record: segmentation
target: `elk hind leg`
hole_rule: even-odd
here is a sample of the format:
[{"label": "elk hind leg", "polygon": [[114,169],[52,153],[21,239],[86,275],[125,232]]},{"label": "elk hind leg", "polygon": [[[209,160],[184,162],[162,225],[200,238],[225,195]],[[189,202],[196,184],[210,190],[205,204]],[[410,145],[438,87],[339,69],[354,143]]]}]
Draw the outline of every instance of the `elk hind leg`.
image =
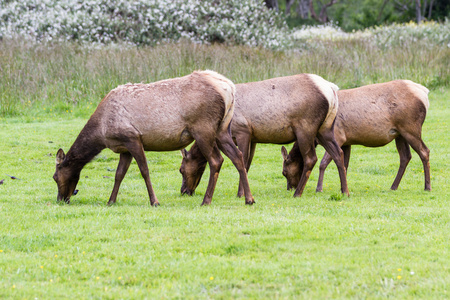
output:
[{"label": "elk hind leg", "polygon": [[415,135],[407,133],[401,133],[402,135],[410,146],[416,151],[420,158],[423,164],[425,181],[425,190],[429,191],[431,190],[430,169],[429,157],[430,151],[421,138],[420,135]]},{"label": "elk hind leg", "polygon": [[399,154],[400,158],[400,162],[399,169],[397,173],[396,177],[391,187],[392,190],[397,190],[398,187],[405,172],[407,166],[412,157],[411,154],[410,148],[407,142],[402,136],[398,136],[395,140],[397,150]]},{"label": "elk hind leg", "polygon": [[243,186],[245,198],[245,204],[251,205],[255,202],[250,190],[247,174],[243,158],[243,155],[239,149],[234,144],[230,134],[228,131],[223,131],[225,132],[220,133],[217,139],[219,147],[222,151],[232,162],[238,171],[240,176],[240,184]]}]

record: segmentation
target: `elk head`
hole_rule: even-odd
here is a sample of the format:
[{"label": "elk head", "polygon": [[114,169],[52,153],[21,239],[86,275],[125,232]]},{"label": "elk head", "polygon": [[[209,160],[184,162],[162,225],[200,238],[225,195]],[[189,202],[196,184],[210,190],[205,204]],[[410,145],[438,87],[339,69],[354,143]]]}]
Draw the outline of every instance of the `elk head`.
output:
[{"label": "elk head", "polygon": [[59,149],[56,155],[56,170],[53,176],[53,178],[57,184],[58,190],[57,201],[63,200],[67,203],[70,203],[70,199],[71,195],[74,195],[79,191],[75,189],[77,184],[79,180],[80,171],[76,171],[76,169],[72,168],[66,163],[64,164],[66,156],[63,150]]},{"label": "elk head", "polygon": [[282,145],[281,151],[283,158],[283,169],[282,173],[283,175],[287,180],[287,190],[290,190],[296,188],[299,182],[303,167],[301,161],[302,163],[302,158],[298,159],[294,159],[291,155],[288,154],[287,149],[283,146]]},{"label": "elk head", "polygon": [[207,163],[206,159],[201,155],[193,155],[193,151],[189,152],[185,149],[182,149],[181,152],[183,159],[179,170],[182,175],[182,180],[181,193],[182,195],[186,194],[190,196],[194,194],[195,190],[199,184]]}]

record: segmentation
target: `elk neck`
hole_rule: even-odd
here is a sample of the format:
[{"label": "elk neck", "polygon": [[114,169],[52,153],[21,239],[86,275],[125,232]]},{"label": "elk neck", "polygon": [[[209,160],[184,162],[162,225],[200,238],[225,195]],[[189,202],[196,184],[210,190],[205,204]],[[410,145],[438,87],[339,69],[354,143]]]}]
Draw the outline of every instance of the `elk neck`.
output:
[{"label": "elk neck", "polygon": [[91,118],[87,123],[80,133],[76,139],[74,143],[67,153],[66,157],[63,163],[63,166],[66,166],[78,171],[79,171],[88,163],[98,154],[105,148],[105,144],[99,133],[99,127],[97,122]]}]

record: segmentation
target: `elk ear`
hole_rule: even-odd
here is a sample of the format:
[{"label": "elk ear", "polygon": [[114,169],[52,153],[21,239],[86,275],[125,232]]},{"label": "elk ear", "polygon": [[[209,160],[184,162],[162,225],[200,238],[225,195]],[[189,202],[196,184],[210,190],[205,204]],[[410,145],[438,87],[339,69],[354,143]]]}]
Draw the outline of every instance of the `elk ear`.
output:
[{"label": "elk ear", "polygon": [[181,154],[184,160],[187,156],[188,154],[188,153],[186,149],[181,149],[180,152],[181,150]]},{"label": "elk ear", "polygon": [[56,156],[56,165],[57,165],[61,164],[64,160],[65,159],[65,155],[64,151],[60,148],[57,153]]},{"label": "elk ear", "polygon": [[284,161],[285,161],[287,160],[289,155],[288,154],[287,149],[283,146],[282,145],[281,152],[281,153],[283,157]]}]

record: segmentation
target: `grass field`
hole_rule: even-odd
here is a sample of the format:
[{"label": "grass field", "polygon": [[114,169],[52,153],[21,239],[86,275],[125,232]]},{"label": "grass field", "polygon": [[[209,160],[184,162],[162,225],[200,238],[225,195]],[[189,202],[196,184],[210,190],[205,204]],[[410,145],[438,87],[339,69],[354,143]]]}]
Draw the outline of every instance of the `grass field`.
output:
[{"label": "grass field", "polygon": [[[56,185],[52,179],[56,149],[68,149],[86,120],[77,118],[64,121],[25,122],[21,119],[8,118],[0,124],[1,179],[5,179],[0,188],[0,212],[1,226],[0,249],[0,297],[23,298],[265,298],[349,298],[448,298],[450,211],[448,204],[449,188],[448,122],[450,89],[441,89],[430,93],[431,107],[424,128],[424,139],[431,150],[432,192],[423,192],[423,176],[421,162],[415,153],[398,191],[389,190],[398,166],[398,158],[394,144],[376,149],[357,147],[353,150],[348,177],[351,193],[350,198],[338,196],[339,184],[336,168],[331,165],[326,174],[325,191],[319,194],[314,192],[318,171],[316,166],[302,198],[293,198],[292,193],[285,190],[285,181],[281,173],[280,146],[259,145],[249,177],[251,186],[257,203],[251,207],[245,206],[243,199],[236,198],[237,172],[227,159],[223,167],[211,207],[200,207],[207,180],[203,180],[193,198],[180,196],[181,177],[178,172],[181,156],[177,152],[147,153],[151,176],[161,207],[155,209],[149,205],[144,182],[134,161],[121,187],[117,205],[107,208],[106,202],[112,189],[114,172],[119,156],[106,149],[84,169],[78,187],[80,191],[70,205],[56,203]],[[20,178],[13,180],[5,174]]]},{"label": "grass field", "polygon": [[[351,73],[357,68],[349,63],[319,65],[318,57],[304,58],[299,54],[285,54],[256,49],[190,45],[172,56],[172,46],[138,50],[82,51],[75,47],[26,49],[15,43],[1,44],[0,66],[6,79],[1,82],[0,155],[0,213],[0,298],[29,299],[77,298],[82,299],[151,299],[160,298],[215,299],[244,298],[248,299],[337,298],[410,298],[443,299],[449,297],[450,261],[448,236],[450,232],[449,184],[450,173],[449,140],[450,92],[447,69],[440,64],[449,60],[447,49],[425,55],[420,48],[411,50],[409,55],[419,55],[423,65],[413,62],[407,54],[394,60],[394,53],[385,53],[385,60],[358,73]],[[282,175],[281,146],[258,145],[248,180],[257,204],[248,207],[236,196],[238,175],[228,158],[224,162],[211,207],[200,207],[207,181],[205,176],[193,197],[180,196],[181,176],[178,171],[181,159],[179,152],[147,153],[151,179],[161,207],[150,207],[144,182],[134,161],[123,182],[115,206],[106,206],[113,184],[119,156],[106,149],[83,169],[78,187],[79,192],[68,205],[56,202],[57,187],[52,178],[55,167],[55,153],[61,147],[67,151],[104,94],[117,84],[132,81],[148,81],[181,75],[195,68],[217,69],[238,82],[291,74],[299,70],[316,73],[339,84],[342,88],[402,77],[430,85],[430,108],[423,129],[423,139],[431,151],[431,192],[425,192],[422,164],[415,151],[398,191],[389,190],[398,168],[399,160],[394,143],[375,149],[354,146],[348,174],[350,197],[341,197],[336,167],[331,163],[325,174],[324,193],[314,193],[319,170],[316,166],[301,198],[293,198]],[[227,64],[219,63],[234,51],[237,55]],[[353,53],[367,63],[369,59],[361,54],[366,48]],[[318,147],[318,156],[322,157],[323,149]]]}]

